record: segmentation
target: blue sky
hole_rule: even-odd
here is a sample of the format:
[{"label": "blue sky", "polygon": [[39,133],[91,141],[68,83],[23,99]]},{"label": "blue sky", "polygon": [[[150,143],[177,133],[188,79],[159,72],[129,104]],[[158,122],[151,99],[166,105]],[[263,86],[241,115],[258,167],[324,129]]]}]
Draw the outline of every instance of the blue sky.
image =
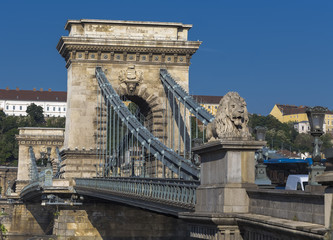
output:
[{"label": "blue sky", "polygon": [[67,84],[65,62],[55,49],[60,37],[68,33],[63,29],[67,19],[99,19],[180,22],[193,25],[189,35],[189,40],[199,40],[203,42],[197,53],[193,56],[190,71],[190,93],[198,95],[223,95],[229,91],[237,91],[245,98],[250,112],[267,115],[276,103],[314,106],[321,105],[333,110],[333,1],[329,0],[272,0],[188,1],[157,1],[134,0],[122,1],[87,1],[83,0],[77,1],[64,0],[52,1],[28,1],[2,0],[0,4],[0,47],[1,53],[0,72],[0,88],[39,89],[66,90]]}]

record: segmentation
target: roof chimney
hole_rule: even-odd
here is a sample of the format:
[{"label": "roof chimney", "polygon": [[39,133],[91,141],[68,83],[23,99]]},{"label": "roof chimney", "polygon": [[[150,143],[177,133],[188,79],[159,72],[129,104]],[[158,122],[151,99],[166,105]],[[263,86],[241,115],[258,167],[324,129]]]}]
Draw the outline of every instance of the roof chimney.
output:
[{"label": "roof chimney", "polygon": [[16,91],[19,91],[19,89],[20,88],[16,87]]},{"label": "roof chimney", "polygon": [[48,92],[51,92],[51,88],[50,89],[49,87]]},{"label": "roof chimney", "polygon": [[36,91],[36,88],[33,88],[33,91]]},{"label": "roof chimney", "polygon": [[9,87],[7,85],[6,90],[9,90]]},{"label": "roof chimney", "polygon": [[43,92],[43,88],[40,88],[40,92]]}]

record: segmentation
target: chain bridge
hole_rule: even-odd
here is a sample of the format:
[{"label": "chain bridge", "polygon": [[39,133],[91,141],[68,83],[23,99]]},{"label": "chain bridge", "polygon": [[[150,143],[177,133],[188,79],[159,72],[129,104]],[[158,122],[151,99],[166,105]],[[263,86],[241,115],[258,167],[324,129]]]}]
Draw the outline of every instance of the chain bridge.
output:
[{"label": "chain bridge", "polygon": [[[189,95],[189,69],[191,56],[198,50],[201,42],[187,40],[190,24],[96,20],[68,20],[65,27],[70,34],[61,38],[56,48],[66,61],[68,77],[68,98],[65,130],[22,129],[17,138],[20,146],[19,175],[16,183],[17,191],[7,195],[14,201],[21,201],[25,204],[40,204],[51,211],[56,208],[53,232],[63,240],[70,236],[76,239],[92,236],[96,239],[252,239],[325,239],[329,234],[329,216],[324,198],[333,199],[321,193],[299,193],[259,188],[255,183],[255,163],[254,152],[266,144],[249,138],[229,138],[208,142],[205,136],[210,124],[216,119]],[[153,230],[142,231],[146,226],[156,226]],[[121,224],[119,219],[125,219]]]}]

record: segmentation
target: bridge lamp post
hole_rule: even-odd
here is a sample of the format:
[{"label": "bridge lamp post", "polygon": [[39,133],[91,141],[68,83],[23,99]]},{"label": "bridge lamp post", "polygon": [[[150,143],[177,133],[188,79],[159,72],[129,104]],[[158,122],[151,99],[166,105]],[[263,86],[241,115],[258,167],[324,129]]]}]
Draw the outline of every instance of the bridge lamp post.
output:
[{"label": "bridge lamp post", "polygon": [[[260,149],[256,152],[258,153],[257,157],[257,161],[255,173],[255,183],[258,185],[263,185],[268,186],[266,185],[271,185],[271,181],[267,176],[266,170],[267,166],[264,163],[263,149]],[[267,130],[266,127],[256,126],[258,127],[255,127],[256,140],[259,141],[265,141],[266,131]]]},{"label": "bridge lamp post", "polygon": [[326,167],[321,163],[321,154],[320,150],[322,143],[320,140],[320,136],[324,134],[323,127],[326,111],[327,113],[328,109],[323,107],[317,106],[312,108],[307,108],[306,111],[308,118],[310,126],[310,133],[314,138],[314,142],[313,144],[314,148],[312,156],[313,163],[309,168],[309,185],[320,185],[316,180],[316,176],[322,174],[324,171]]}]

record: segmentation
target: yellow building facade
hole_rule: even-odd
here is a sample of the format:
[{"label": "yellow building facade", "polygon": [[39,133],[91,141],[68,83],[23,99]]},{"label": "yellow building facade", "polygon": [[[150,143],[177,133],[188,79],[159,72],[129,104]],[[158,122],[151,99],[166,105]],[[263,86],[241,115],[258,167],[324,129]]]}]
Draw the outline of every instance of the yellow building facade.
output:
[{"label": "yellow building facade", "polygon": [[220,100],[224,97],[222,96],[216,96],[198,95],[192,95],[193,98],[210,113],[214,116],[216,115],[217,109],[219,105]]},{"label": "yellow building facade", "polygon": [[[273,108],[270,113],[270,115],[271,115],[278,119],[279,121],[284,123],[289,122],[299,122],[308,121],[307,115],[306,112],[306,106],[302,106],[288,105],[275,104]],[[324,127],[324,131],[327,132],[333,132],[333,112],[329,111],[325,116]]]}]

